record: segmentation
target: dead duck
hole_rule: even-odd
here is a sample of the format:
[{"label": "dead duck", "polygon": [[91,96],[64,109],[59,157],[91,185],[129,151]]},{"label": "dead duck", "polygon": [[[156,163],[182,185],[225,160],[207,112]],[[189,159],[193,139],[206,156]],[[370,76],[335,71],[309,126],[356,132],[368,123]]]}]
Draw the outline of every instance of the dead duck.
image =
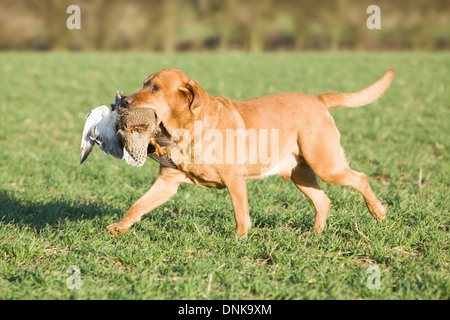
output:
[{"label": "dead duck", "polygon": [[[157,159],[167,156],[163,148],[163,147],[175,144],[167,137],[163,133],[159,126],[155,112],[151,109],[147,108],[141,108],[137,109],[125,109],[119,112],[115,126],[115,130],[122,140],[124,145],[124,157],[127,163],[137,166],[141,166],[145,163],[148,153],[155,153]],[[153,149],[149,147],[153,145]]]},{"label": "dead duck", "polygon": [[84,162],[92,151],[95,143],[103,153],[125,161],[134,166],[141,166],[145,163],[147,155],[162,165],[176,169],[177,167],[163,149],[163,147],[176,144],[163,132],[162,125],[157,123],[157,117],[152,109],[137,109],[129,110],[123,106],[122,102],[125,97],[120,90],[116,92],[115,102],[111,105],[111,109],[104,105],[94,109],[87,115],[82,137],[80,164]]}]

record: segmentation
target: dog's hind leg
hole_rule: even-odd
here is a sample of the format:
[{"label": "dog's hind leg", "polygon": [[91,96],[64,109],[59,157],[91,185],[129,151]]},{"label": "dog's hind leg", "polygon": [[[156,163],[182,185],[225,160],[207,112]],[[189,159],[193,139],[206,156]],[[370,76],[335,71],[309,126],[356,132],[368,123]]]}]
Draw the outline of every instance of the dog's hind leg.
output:
[{"label": "dog's hind leg", "polygon": [[305,194],[312,202],[315,208],[316,212],[314,226],[314,230],[319,233],[322,231],[325,226],[327,216],[330,205],[330,199],[326,195],[320,188],[317,182],[316,175],[304,160],[301,158],[296,168],[295,167],[291,174],[291,179],[299,190]]},{"label": "dog's hind leg", "polygon": [[376,197],[370,186],[366,174],[351,170],[345,158],[344,152],[340,145],[340,135],[330,115],[331,122],[328,123],[325,130],[318,132],[306,143],[302,144],[302,154],[308,164],[317,176],[323,181],[352,187],[361,193],[364,197],[367,207],[375,219],[382,220],[385,218],[386,210]]}]

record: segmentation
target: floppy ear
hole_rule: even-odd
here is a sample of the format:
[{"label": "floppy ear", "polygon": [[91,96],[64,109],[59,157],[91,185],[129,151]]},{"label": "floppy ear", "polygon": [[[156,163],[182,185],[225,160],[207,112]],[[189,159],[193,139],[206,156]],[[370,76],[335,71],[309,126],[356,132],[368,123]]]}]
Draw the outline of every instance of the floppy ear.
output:
[{"label": "floppy ear", "polygon": [[186,95],[189,100],[190,108],[191,112],[192,111],[201,105],[201,95],[199,86],[196,82],[192,81],[190,81],[178,87],[178,88],[182,93]]}]

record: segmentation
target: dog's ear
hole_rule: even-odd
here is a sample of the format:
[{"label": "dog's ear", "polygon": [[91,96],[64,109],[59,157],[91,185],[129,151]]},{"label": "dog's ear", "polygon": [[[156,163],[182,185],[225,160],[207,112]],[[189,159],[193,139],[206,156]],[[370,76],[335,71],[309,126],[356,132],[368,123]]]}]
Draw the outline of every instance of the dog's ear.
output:
[{"label": "dog's ear", "polygon": [[181,85],[177,88],[186,96],[189,101],[190,109],[193,112],[196,108],[200,106],[202,102],[201,95],[201,90],[202,90],[198,84],[194,81],[192,80],[188,82],[187,82],[182,85]]}]

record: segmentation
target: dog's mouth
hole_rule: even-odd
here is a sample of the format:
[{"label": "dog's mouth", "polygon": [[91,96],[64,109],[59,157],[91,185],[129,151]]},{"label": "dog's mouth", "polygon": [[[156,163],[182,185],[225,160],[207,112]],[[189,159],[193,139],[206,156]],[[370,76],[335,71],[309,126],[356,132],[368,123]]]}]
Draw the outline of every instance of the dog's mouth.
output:
[{"label": "dog's mouth", "polygon": [[149,144],[147,148],[147,154],[151,154],[156,152],[156,148],[151,144]]},{"label": "dog's mouth", "polygon": [[[128,146],[123,149],[130,149],[128,150],[124,150],[127,154],[127,162],[135,166],[142,166],[145,162],[145,146],[139,145],[141,146]],[[172,137],[166,128],[162,120],[157,114],[154,109],[149,106],[143,106],[142,108],[152,109],[155,117],[156,131],[158,136],[157,141],[161,138],[160,142],[169,146]],[[128,112],[132,112],[132,108],[125,102],[126,95],[123,95],[122,91],[116,91],[115,102],[111,104],[111,109],[116,110],[118,117]],[[125,127],[116,127],[116,131],[123,137],[125,135],[137,133],[148,134],[148,126],[139,124],[140,125],[134,125],[129,127],[125,125]],[[155,155],[158,153],[155,146],[150,142],[147,147],[147,155],[160,163],[165,162],[165,165],[176,168],[171,159],[167,156],[163,157]],[[135,134],[134,137],[138,137]],[[173,141],[171,143],[175,144]]]}]

